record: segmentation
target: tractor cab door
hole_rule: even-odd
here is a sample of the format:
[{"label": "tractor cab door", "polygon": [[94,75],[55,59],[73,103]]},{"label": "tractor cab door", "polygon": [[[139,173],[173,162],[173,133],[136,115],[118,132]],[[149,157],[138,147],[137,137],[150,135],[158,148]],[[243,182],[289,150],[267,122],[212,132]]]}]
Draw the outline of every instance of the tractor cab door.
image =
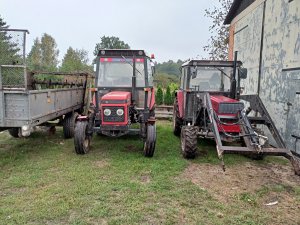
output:
[{"label": "tractor cab door", "polygon": [[180,118],[184,118],[185,106],[186,98],[186,94],[187,86],[186,88],[187,82],[187,73],[188,69],[187,67],[183,67],[180,81],[180,87],[177,93],[177,97],[178,109]]}]

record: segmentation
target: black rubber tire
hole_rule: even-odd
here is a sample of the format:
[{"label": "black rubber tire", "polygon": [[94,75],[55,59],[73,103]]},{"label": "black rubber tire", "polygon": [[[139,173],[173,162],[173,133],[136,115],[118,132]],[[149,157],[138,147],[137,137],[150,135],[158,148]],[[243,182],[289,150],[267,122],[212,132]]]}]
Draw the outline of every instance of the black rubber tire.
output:
[{"label": "black rubber tire", "polygon": [[198,130],[197,127],[191,126],[183,126],[181,130],[181,150],[183,157],[187,159],[191,159],[195,158],[197,150],[197,134]]},{"label": "black rubber tire", "polygon": [[180,117],[179,119],[179,114],[178,103],[176,99],[175,100],[173,106],[173,131],[174,135],[179,136],[180,136],[181,131],[181,127],[182,123]]},{"label": "black rubber tire", "polygon": [[156,141],[156,126],[157,125],[153,124],[154,125],[148,124],[146,130],[147,128],[146,134],[146,138],[144,142],[143,152],[145,157],[153,157],[155,149]]},{"label": "black rubber tire", "polygon": [[8,131],[11,136],[15,138],[20,138],[21,136],[20,128],[12,128],[8,129]]},{"label": "black rubber tire", "polygon": [[78,115],[77,111],[72,113],[68,113],[70,114],[65,115],[65,117],[63,121],[63,129],[64,137],[65,139],[72,138],[74,137],[75,127],[76,119]]},{"label": "black rubber tire", "polygon": [[87,135],[88,129],[88,122],[86,121],[77,121],[75,127],[74,138],[75,152],[78,154],[85,154],[89,152],[90,146],[91,137]]}]

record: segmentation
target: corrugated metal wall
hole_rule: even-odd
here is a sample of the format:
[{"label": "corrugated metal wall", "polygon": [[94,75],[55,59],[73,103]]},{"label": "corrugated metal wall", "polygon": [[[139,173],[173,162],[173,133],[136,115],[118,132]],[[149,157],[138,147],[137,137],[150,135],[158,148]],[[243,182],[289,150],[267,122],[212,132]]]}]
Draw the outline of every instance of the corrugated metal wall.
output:
[{"label": "corrugated metal wall", "polygon": [[[245,88],[244,94],[260,93],[259,94],[272,117],[278,129],[289,148],[295,151],[295,139],[290,136],[295,135],[300,136],[300,95],[295,93],[300,92],[300,0],[269,0],[263,1],[257,0],[242,13],[235,18],[230,26],[234,26],[233,47],[234,51],[239,51],[239,60],[244,61],[244,67],[248,68],[248,78],[241,83]],[[300,139],[296,147],[296,151],[300,154]],[[261,61],[261,76],[259,79],[259,67]],[[260,81],[260,87],[258,91],[259,83]],[[265,17],[263,22],[264,11]]]}]

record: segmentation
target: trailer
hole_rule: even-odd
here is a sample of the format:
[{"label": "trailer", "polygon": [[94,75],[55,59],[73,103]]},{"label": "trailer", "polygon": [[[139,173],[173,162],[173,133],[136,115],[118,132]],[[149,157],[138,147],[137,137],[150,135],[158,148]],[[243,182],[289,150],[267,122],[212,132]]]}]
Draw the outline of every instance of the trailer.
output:
[{"label": "trailer", "polygon": [[[25,137],[30,135],[34,127],[44,125],[50,126],[61,125],[63,126],[65,138],[71,138],[74,134],[74,128],[76,116],[84,111],[85,97],[89,75],[88,73],[64,73],[33,71],[29,71],[26,65],[26,36],[29,32],[27,30],[13,29],[1,29],[0,30],[0,130],[8,130],[13,137]],[[56,123],[48,122],[56,120]]]}]

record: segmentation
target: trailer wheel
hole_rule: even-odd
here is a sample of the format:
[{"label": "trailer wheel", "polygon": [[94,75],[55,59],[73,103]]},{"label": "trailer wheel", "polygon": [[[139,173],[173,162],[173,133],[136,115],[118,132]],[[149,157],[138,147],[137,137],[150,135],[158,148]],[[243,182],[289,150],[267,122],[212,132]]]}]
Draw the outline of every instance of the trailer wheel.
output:
[{"label": "trailer wheel", "polygon": [[89,150],[90,146],[91,136],[87,135],[88,129],[88,122],[86,121],[78,121],[75,126],[74,139],[75,150],[77,154],[86,154]]},{"label": "trailer wheel", "polygon": [[147,157],[153,157],[155,149],[156,141],[156,126],[154,123],[153,125],[149,124],[146,127],[147,131],[146,132],[146,138],[144,142],[144,156]]},{"label": "trailer wheel", "polygon": [[184,158],[191,159],[195,158],[197,149],[197,128],[193,126],[183,126],[181,130],[181,150]]},{"label": "trailer wheel", "polygon": [[64,138],[69,139],[67,138],[72,138],[74,137],[75,127],[76,117],[77,119],[78,113],[76,112],[72,113],[70,113],[66,115],[65,116],[64,120],[63,121],[63,128]]},{"label": "trailer wheel", "polygon": [[181,119],[179,117],[179,112],[177,100],[175,98],[173,109],[173,132],[176,136],[180,136],[181,130]]},{"label": "trailer wheel", "polygon": [[15,138],[20,138],[21,136],[21,132],[20,128],[11,128],[9,129],[8,130],[8,131],[11,136]]}]

